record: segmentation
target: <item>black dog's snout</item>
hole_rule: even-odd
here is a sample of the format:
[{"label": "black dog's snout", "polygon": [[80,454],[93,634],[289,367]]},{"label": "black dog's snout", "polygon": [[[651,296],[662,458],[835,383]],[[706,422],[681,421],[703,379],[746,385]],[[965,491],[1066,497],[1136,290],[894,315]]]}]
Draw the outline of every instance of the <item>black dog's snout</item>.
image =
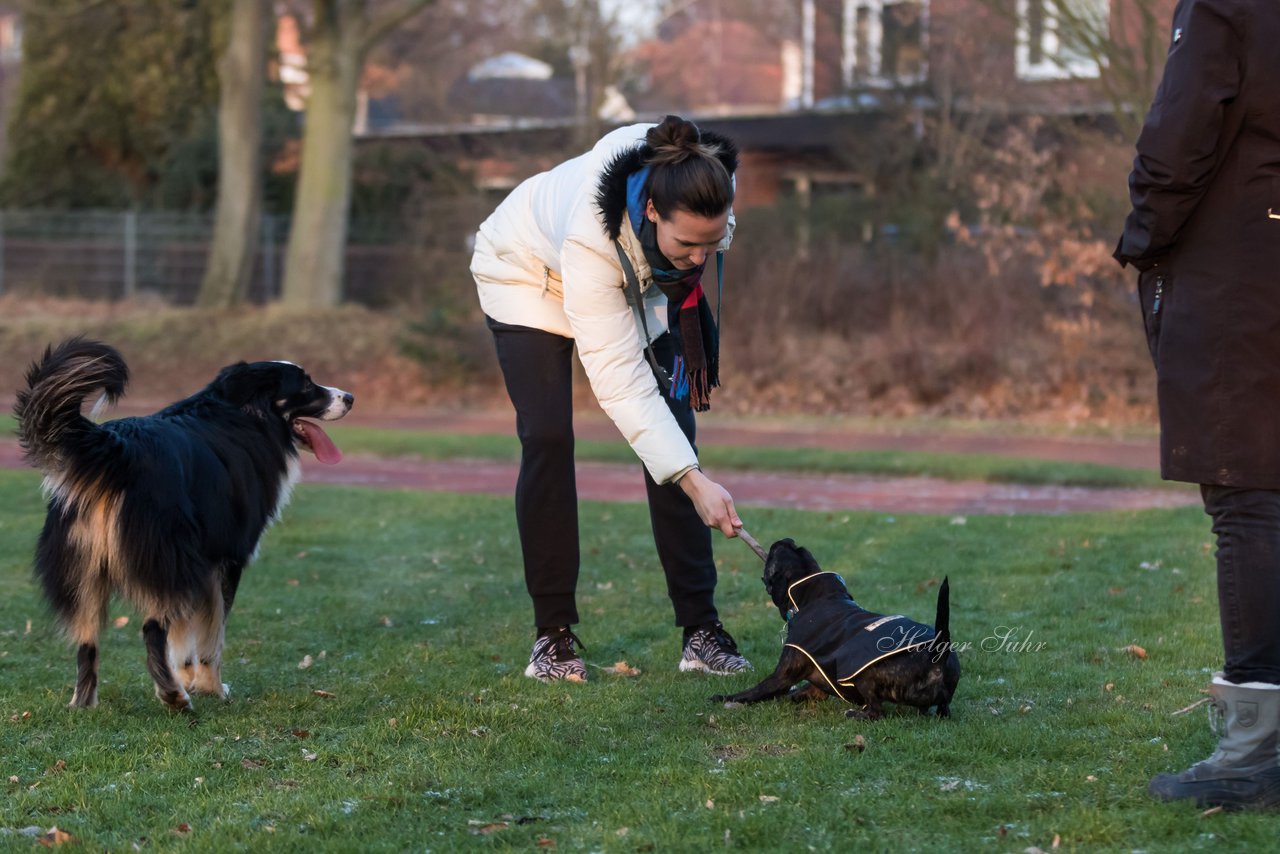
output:
[{"label": "black dog's snout", "polygon": [[343,392],[342,396],[342,400],[345,406],[349,408],[353,405],[354,401],[354,395],[349,392]]}]

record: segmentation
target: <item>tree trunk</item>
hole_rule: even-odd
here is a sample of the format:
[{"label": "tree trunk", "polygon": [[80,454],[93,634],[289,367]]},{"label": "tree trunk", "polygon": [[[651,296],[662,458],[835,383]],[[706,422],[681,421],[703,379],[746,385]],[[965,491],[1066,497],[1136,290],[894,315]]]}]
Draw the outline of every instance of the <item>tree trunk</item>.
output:
[{"label": "tree trunk", "polygon": [[200,306],[225,307],[244,301],[252,276],[261,218],[261,149],[262,129],[261,106],[265,81],[265,68],[269,5],[263,0],[233,0],[227,46],[219,61],[220,98],[219,107],[219,175],[214,229],[204,275],[197,301]]},{"label": "tree trunk", "polygon": [[290,306],[327,307],[341,302],[352,176],[353,128],[357,105],[357,89],[365,58],[372,45],[426,7],[433,0],[403,0],[396,4],[382,3],[383,17],[372,20],[368,13],[368,0],[314,0],[315,21],[308,44],[308,72],[310,88],[305,116],[304,136],[281,300]]}]

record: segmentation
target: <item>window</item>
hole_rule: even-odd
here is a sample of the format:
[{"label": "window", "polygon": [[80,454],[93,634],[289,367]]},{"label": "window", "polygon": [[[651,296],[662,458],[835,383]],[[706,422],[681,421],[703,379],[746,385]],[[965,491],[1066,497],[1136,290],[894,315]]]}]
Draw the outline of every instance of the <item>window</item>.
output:
[{"label": "window", "polygon": [[16,14],[0,15],[0,62],[9,63],[15,63],[20,61],[22,57],[22,22],[20,16]]},{"label": "window", "polygon": [[1102,53],[1101,45],[1109,36],[1109,0],[1017,0],[1016,70],[1019,78],[1025,80],[1043,80],[1099,77]]},{"label": "window", "polygon": [[924,79],[926,68],[925,43],[927,7],[925,0],[844,0],[842,14],[843,35],[842,68],[844,87],[850,89],[860,86],[919,82]]}]

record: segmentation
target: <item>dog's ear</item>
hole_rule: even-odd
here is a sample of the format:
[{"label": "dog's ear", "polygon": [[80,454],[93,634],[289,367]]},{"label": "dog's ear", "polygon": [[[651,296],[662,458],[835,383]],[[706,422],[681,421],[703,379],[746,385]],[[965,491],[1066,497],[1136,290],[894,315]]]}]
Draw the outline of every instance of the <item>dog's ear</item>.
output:
[{"label": "dog's ear", "polygon": [[281,372],[279,366],[273,363],[250,363],[240,362],[222,369],[210,385],[211,389],[230,405],[264,417],[270,410],[273,402],[281,394]]}]

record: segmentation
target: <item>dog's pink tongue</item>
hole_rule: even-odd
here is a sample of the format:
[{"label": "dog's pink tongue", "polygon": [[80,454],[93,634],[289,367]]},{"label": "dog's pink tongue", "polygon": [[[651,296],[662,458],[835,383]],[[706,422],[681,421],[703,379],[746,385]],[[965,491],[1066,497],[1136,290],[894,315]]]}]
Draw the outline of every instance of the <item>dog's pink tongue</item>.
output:
[{"label": "dog's pink tongue", "polygon": [[298,419],[295,423],[299,426],[305,437],[309,446],[319,462],[332,465],[341,461],[342,453],[318,424],[308,420]]}]

